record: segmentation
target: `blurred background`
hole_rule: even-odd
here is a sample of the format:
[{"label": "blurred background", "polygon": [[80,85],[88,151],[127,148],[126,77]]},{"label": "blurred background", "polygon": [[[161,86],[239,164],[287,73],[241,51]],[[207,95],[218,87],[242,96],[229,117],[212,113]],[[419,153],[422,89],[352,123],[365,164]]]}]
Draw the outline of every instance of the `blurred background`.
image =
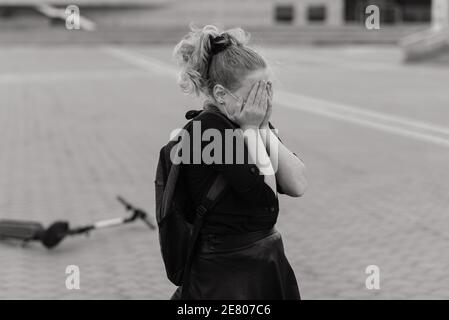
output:
[{"label": "blurred background", "polygon": [[[202,108],[202,99],[183,95],[176,83],[177,67],[170,57],[174,46],[189,31],[188,25],[192,22],[199,26],[214,24],[223,28],[241,27],[253,35],[250,44],[266,58],[274,72],[274,109],[272,121],[287,146],[304,160],[308,170],[309,190],[299,199],[280,197],[281,209],[277,226],[283,235],[286,253],[295,271],[303,299],[449,299],[449,235],[449,0],[61,0],[0,0],[0,218],[35,220],[47,225],[56,220],[67,220],[75,226],[126,214],[115,198],[118,193],[154,216],[154,177],[160,147],[167,141],[172,130],[183,125],[185,111]],[[156,233],[137,223],[66,240],[54,250],[48,251],[37,243],[22,247],[19,243],[0,242],[0,299],[168,299],[175,288],[166,278]],[[78,265],[81,277],[80,290],[68,290],[65,286],[67,265]],[[366,286],[366,267],[374,264],[380,269],[380,289],[370,290]],[[80,29],[68,29],[66,8],[72,4],[80,9]],[[371,5],[379,7],[378,28],[368,27],[377,18],[365,9]]]}]

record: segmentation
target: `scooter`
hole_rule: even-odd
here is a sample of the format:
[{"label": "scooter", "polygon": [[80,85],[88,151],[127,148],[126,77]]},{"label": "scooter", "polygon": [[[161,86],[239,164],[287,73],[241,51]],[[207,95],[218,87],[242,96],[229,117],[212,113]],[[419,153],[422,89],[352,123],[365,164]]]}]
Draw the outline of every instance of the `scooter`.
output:
[{"label": "scooter", "polygon": [[156,225],[151,221],[146,212],[141,209],[135,207],[118,195],[117,200],[124,205],[125,209],[132,214],[128,217],[120,217],[112,219],[98,221],[90,225],[82,226],[71,229],[68,221],[57,221],[53,223],[45,229],[42,224],[34,221],[4,220],[0,220],[0,240],[15,240],[22,241],[24,246],[31,241],[40,241],[46,248],[51,249],[57,246],[65,237],[77,235],[88,234],[94,230],[117,226],[133,222],[137,220],[141,220],[152,230],[156,229]]}]

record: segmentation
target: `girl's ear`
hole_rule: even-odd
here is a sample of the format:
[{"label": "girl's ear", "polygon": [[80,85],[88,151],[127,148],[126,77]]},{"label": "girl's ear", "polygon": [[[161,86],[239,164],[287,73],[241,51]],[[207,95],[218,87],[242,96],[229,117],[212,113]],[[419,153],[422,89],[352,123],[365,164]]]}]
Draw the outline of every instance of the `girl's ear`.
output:
[{"label": "girl's ear", "polygon": [[224,98],[226,93],[224,89],[221,85],[218,84],[214,86],[213,91],[214,97],[218,103],[223,103],[225,102]]}]

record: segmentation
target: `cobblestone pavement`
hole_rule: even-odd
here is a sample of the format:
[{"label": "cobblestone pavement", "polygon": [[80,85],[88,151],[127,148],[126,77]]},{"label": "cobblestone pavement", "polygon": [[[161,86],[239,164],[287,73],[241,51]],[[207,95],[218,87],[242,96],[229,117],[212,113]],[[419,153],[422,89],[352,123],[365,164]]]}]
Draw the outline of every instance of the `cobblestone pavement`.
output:
[{"label": "cobblestone pavement", "polygon": [[[449,195],[449,136],[449,101],[447,68],[426,66],[406,67],[399,65],[400,53],[394,48],[360,47],[308,48],[265,48],[264,53],[272,62],[277,79],[274,90],[295,94],[286,105],[275,105],[273,120],[286,144],[303,158],[307,166],[310,185],[305,197],[297,199],[282,197],[278,228],[283,235],[287,255],[297,275],[303,299],[386,299],[449,298]],[[166,141],[171,130],[182,125],[184,112],[190,108],[199,109],[200,101],[184,96],[177,87],[170,64],[168,47],[134,47],[113,49],[100,47],[58,47],[34,47],[1,48],[0,54],[0,218],[36,220],[48,224],[59,219],[69,220],[73,226],[126,214],[114,197],[119,194],[152,213],[154,209],[153,182],[159,147]],[[136,224],[96,232],[87,237],[66,239],[56,250],[48,251],[38,244],[31,244],[24,248],[14,243],[0,243],[0,298],[81,299],[167,299],[175,288],[165,277],[156,232],[151,232],[142,224]],[[365,114],[362,122],[345,113],[340,117],[323,110],[329,103],[337,103],[387,115],[414,120],[407,123]],[[66,265],[78,265],[81,273],[81,290],[66,290]],[[375,264],[380,268],[380,290],[368,290],[365,286],[365,267]],[[299,102],[305,97],[317,98],[317,109],[307,110]]]}]

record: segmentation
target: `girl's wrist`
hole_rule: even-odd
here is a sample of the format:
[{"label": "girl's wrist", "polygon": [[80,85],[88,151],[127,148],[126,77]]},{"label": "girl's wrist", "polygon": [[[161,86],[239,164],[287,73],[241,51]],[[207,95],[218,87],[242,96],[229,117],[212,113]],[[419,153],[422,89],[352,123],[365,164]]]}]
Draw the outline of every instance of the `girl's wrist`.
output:
[{"label": "girl's wrist", "polygon": [[241,129],[245,131],[245,130],[249,129],[254,130],[258,130],[259,128],[259,126],[257,125],[252,125],[244,124],[246,125],[242,125],[241,128]]}]

